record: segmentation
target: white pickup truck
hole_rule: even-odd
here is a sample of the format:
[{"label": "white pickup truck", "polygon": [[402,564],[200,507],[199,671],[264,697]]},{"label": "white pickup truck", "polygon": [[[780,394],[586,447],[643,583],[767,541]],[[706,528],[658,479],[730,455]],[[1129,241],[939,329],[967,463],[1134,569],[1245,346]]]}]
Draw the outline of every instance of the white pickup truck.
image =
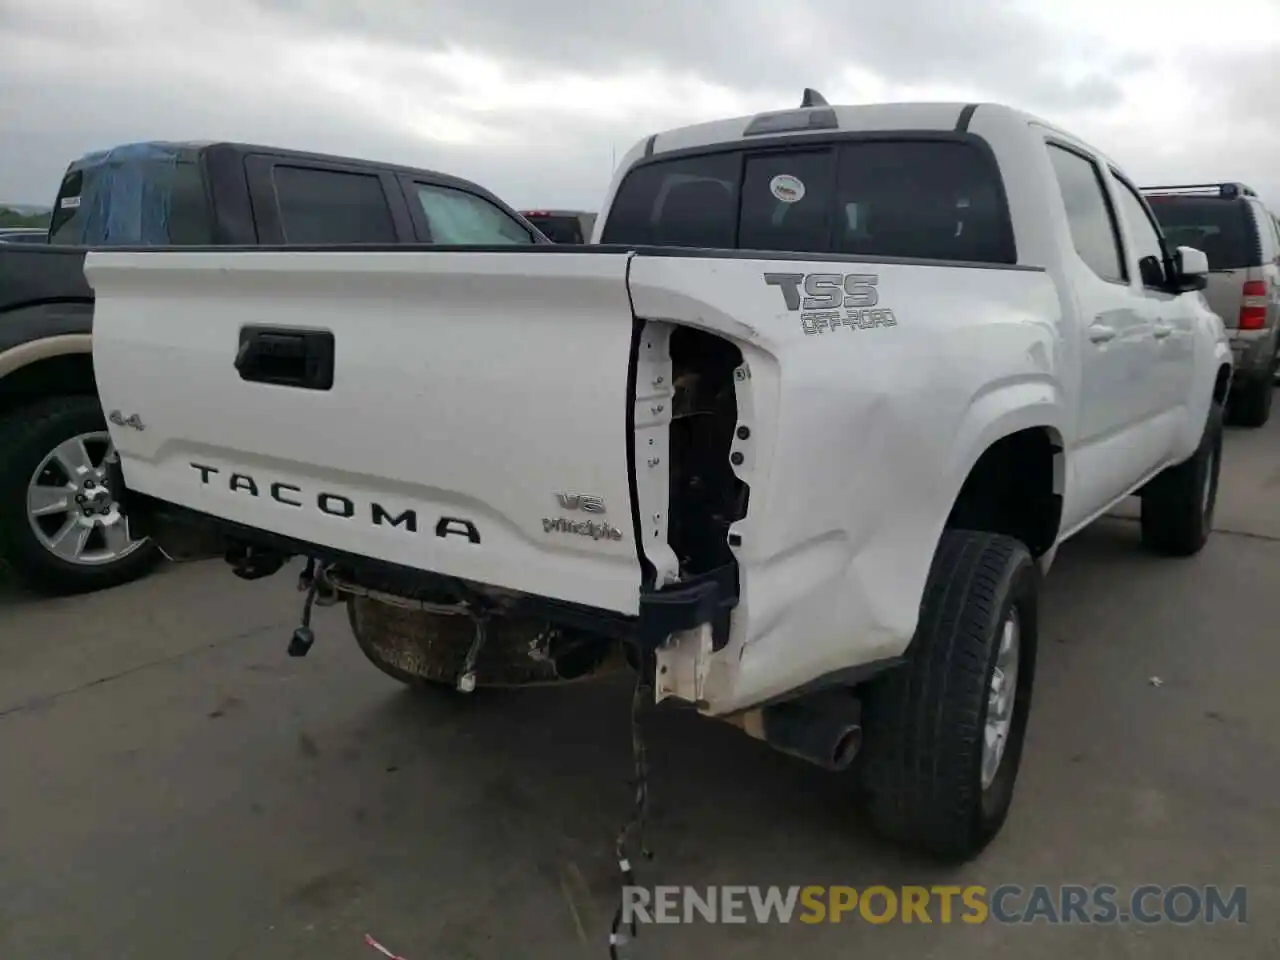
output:
[{"label": "white pickup truck", "polygon": [[[924,103],[832,107],[810,91],[801,108],[675,129],[640,142],[620,164],[589,246],[514,246],[495,228],[491,246],[91,252],[85,269],[97,296],[93,360],[130,521],[153,534],[180,520],[217,530],[241,576],[266,575],[292,556],[309,558],[319,595],[348,603],[360,647],[391,676],[441,686],[584,678],[624,659],[651,680],[655,699],[685,701],[788,752],[847,774],[879,831],[941,858],[970,859],[998,833],[1010,806],[1031,701],[1040,578],[1062,542],[1131,494],[1142,496],[1141,539],[1165,555],[1196,554],[1211,531],[1232,355],[1221,321],[1204,304],[1205,256],[1192,248],[1168,249],[1143,197],[1110,159],[1066,132],[1005,106]],[[301,629],[292,652],[304,653],[312,638]]]}]

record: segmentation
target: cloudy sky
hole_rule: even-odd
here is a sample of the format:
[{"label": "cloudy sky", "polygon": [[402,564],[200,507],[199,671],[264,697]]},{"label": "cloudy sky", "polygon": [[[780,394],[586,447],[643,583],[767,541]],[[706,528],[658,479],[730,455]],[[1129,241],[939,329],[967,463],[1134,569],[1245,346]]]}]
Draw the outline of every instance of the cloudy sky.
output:
[{"label": "cloudy sky", "polygon": [[639,138],[671,126],[795,105],[804,86],[816,86],[832,103],[922,99],[996,100],[1028,109],[1093,141],[1142,182],[1241,179],[1280,207],[1280,0],[786,0],[237,0],[0,0],[0,201],[45,202],[68,161],[89,150],[141,139],[235,139],[433,167],[480,181],[515,205],[596,208],[617,157]]}]

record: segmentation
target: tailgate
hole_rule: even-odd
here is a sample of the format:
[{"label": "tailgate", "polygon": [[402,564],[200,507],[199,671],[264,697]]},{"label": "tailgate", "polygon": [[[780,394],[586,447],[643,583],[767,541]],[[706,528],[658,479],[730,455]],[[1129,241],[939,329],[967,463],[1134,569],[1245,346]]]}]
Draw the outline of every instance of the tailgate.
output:
[{"label": "tailgate", "polygon": [[216,517],[370,558],[628,614],[638,612],[641,570],[632,517],[628,381],[633,335],[626,253],[460,252],[95,251],[85,271],[96,292],[93,358],[103,409],[116,415],[109,426],[129,489]]}]

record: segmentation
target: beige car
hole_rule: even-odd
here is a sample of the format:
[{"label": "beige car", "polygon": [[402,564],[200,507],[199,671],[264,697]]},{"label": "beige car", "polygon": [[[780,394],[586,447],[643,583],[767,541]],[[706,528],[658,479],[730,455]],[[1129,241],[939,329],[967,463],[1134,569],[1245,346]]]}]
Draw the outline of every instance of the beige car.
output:
[{"label": "beige car", "polygon": [[1251,188],[1239,183],[1150,187],[1143,191],[1172,249],[1180,245],[1197,248],[1207,254],[1210,270],[1205,296],[1211,308],[1221,317],[1231,337],[1236,366],[1228,412],[1233,423],[1258,427],[1269,420],[1280,338],[1280,224]]}]

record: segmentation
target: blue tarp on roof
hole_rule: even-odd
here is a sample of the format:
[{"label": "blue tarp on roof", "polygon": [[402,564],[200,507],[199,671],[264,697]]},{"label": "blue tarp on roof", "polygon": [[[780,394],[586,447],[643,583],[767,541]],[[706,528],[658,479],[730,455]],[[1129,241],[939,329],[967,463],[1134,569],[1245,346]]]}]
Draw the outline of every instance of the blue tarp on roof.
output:
[{"label": "blue tarp on roof", "polygon": [[78,233],[76,242],[87,246],[122,245],[165,245],[169,243],[170,190],[179,153],[169,145],[153,143],[137,143],[89,154],[81,162],[84,178],[83,192],[79,200]]}]

